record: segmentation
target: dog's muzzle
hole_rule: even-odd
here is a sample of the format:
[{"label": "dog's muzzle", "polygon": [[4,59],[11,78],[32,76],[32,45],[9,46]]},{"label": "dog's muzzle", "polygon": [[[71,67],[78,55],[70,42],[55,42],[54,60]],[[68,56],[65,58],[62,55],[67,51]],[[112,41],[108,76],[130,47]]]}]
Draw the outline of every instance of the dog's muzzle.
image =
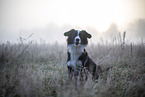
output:
[{"label": "dog's muzzle", "polygon": [[75,41],[75,45],[77,45],[81,44],[81,39],[78,37],[76,37],[74,43]]}]

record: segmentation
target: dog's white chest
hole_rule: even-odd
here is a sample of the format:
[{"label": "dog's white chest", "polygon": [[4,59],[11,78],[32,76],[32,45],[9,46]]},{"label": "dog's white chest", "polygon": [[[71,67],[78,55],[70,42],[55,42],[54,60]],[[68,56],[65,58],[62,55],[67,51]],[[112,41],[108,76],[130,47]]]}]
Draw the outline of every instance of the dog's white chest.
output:
[{"label": "dog's white chest", "polygon": [[82,45],[77,46],[73,45],[69,45],[68,47],[70,55],[70,59],[67,63],[67,65],[73,67],[74,69],[78,66],[81,66],[83,64],[79,61],[78,60],[78,59],[82,53],[82,50],[86,47]]}]

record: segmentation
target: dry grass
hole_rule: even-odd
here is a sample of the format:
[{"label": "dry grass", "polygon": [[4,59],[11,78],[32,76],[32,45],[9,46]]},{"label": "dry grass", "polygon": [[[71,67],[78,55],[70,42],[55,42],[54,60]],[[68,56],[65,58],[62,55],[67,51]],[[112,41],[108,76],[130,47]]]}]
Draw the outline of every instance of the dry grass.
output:
[{"label": "dry grass", "polygon": [[97,83],[92,81],[90,77],[83,85],[80,81],[77,81],[77,86],[70,82],[68,78],[66,62],[66,53],[67,49],[65,45],[61,45],[57,44],[53,45],[47,44],[27,43],[27,44],[22,43],[16,44],[5,43],[0,43],[0,97],[40,97],[51,97],[49,96],[57,97],[55,96],[62,97],[145,97],[145,46],[143,43],[136,45],[124,45],[123,49],[121,45],[91,45],[86,48],[90,57],[104,69],[111,66],[113,68],[108,71],[103,73],[102,77],[99,78]]}]

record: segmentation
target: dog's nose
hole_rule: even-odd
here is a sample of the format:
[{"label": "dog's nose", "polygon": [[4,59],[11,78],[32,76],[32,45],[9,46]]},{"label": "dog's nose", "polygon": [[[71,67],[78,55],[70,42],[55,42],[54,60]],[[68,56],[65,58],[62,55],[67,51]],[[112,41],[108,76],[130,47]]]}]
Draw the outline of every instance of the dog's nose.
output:
[{"label": "dog's nose", "polygon": [[78,38],[75,39],[75,43],[77,46],[80,42],[80,39]]},{"label": "dog's nose", "polygon": [[78,38],[76,38],[76,42],[79,42],[80,39]]}]

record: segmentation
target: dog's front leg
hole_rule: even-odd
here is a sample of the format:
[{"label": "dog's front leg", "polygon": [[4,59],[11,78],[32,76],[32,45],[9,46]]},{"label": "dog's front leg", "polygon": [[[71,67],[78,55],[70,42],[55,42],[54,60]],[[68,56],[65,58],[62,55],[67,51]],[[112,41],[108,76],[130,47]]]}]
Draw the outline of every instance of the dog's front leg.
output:
[{"label": "dog's front leg", "polygon": [[72,80],[73,74],[73,72],[72,67],[68,66],[67,65],[68,71],[69,80]]},{"label": "dog's front leg", "polygon": [[75,78],[78,74],[77,68],[73,61],[68,61],[67,64],[69,77],[71,80],[74,75]]},{"label": "dog's front leg", "polygon": [[81,68],[82,64],[82,61],[79,60],[76,62],[77,68]]}]

